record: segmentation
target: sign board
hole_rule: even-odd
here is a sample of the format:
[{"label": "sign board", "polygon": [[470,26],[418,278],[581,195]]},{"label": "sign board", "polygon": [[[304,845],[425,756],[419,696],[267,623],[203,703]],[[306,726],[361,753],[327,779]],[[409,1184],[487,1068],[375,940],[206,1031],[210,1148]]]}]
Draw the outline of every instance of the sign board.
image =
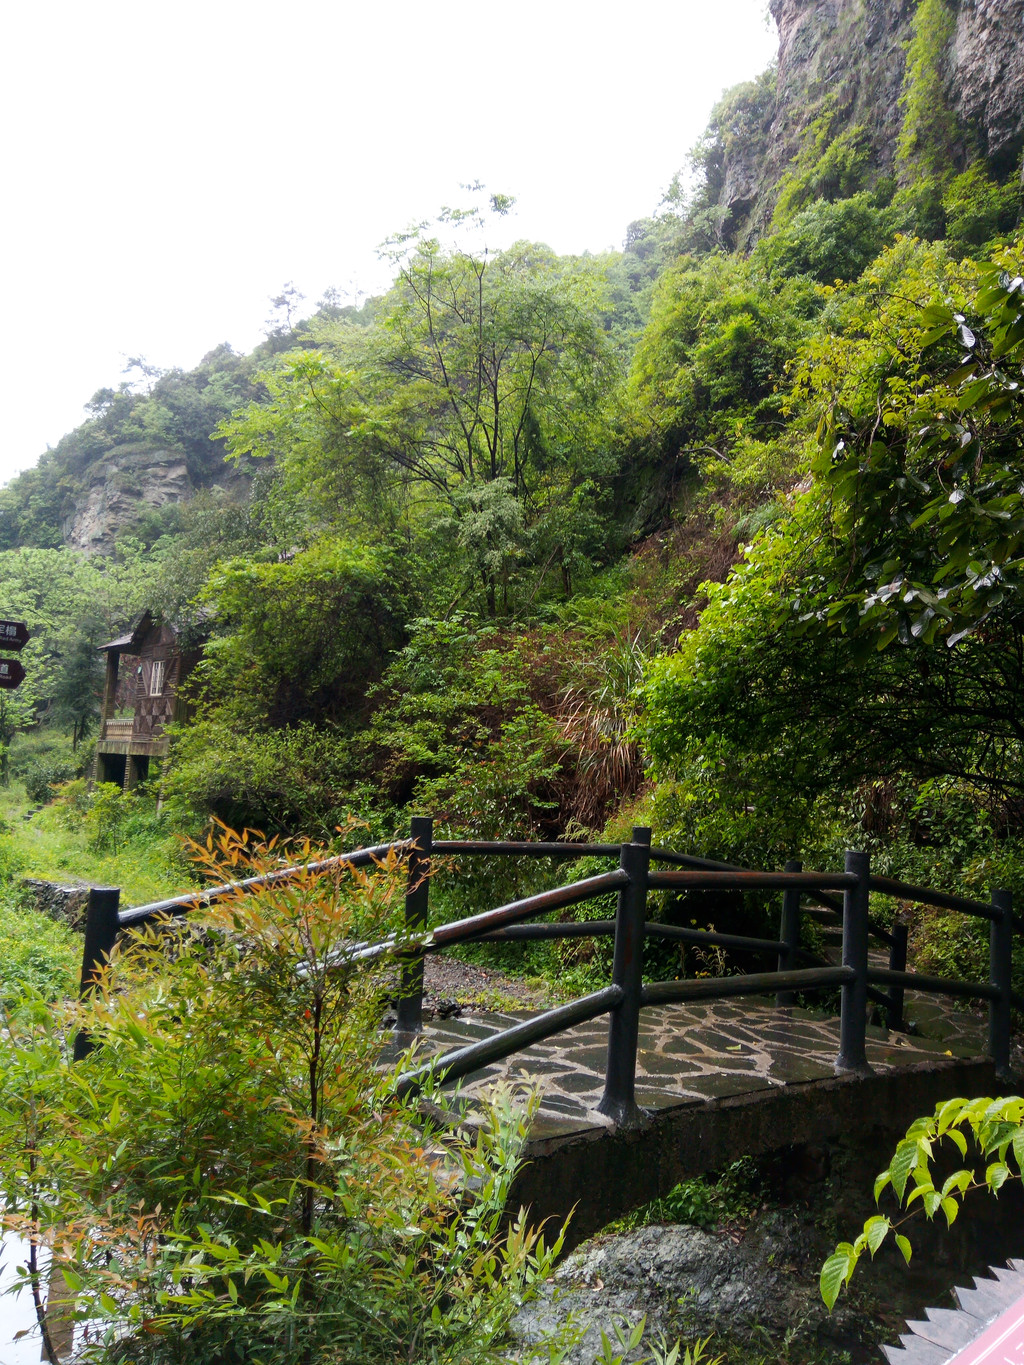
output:
[{"label": "sign board", "polygon": [[925,1321],[906,1321],[910,1333],[900,1336],[901,1346],[882,1346],[882,1352],[891,1365],[1024,1365],[1024,1260],[1011,1259],[1005,1268],[997,1267],[990,1272],[994,1278],[975,1277],[974,1288],[956,1287],[953,1292],[958,1308],[928,1308]]},{"label": "sign board", "polygon": [[0,659],[0,689],[12,689],[18,687],[25,678],[25,670],[21,663],[16,660]]},{"label": "sign board", "polygon": [[952,1358],[956,1365],[1024,1365],[1024,1300],[1018,1300],[1015,1304],[997,1317],[980,1336]]},{"label": "sign board", "polygon": [[30,637],[30,633],[25,623],[0,619],[0,649],[18,651],[26,644]]}]

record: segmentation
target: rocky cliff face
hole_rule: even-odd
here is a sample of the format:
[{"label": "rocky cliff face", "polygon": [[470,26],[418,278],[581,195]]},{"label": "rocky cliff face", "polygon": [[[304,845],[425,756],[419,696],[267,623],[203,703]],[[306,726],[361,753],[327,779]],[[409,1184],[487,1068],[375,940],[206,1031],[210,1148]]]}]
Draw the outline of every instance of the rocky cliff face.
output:
[{"label": "rocky cliff face", "polygon": [[[779,31],[778,69],[772,99],[751,98],[734,127],[719,129],[721,170],[712,189],[712,201],[722,212],[722,238],[730,246],[748,244],[764,233],[771,220],[779,182],[821,130],[822,114],[828,113],[828,141],[856,131],[867,147],[874,177],[892,172],[902,117],[900,97],[918,0],[769,0]],[[953,35],[942,56],[942,76],[949,104],[963,128],[962,145],[953,149],[961,164],[981,152],[996,175],[1005,176],[1014,166],[1024,145],[1024,11],[1019,0],[948,0],[954,15]]]},{"label": "rocky cliff face", "polygon": [[[76,494],[62,528],[64,539],[71,548],[87,554],[108,554],[113,551],[118,535],[138,521],[140,515],[172,503],[186,503],[196,490],[184,452],[175,449],[136,444],[117,447],[88,468],[82,490]],[[243,481],[238,477],[232,481],[227,474],[222,483]]]},{"label": "rocky cliff face", "polygon": [[954,39],[950,53],[951,86],[956,108],[962,119],[982,135],[986,154],[998,170],[1008,170],[1019,158],[1024,140],[1024,11],[1019,0],[961,0]]}]

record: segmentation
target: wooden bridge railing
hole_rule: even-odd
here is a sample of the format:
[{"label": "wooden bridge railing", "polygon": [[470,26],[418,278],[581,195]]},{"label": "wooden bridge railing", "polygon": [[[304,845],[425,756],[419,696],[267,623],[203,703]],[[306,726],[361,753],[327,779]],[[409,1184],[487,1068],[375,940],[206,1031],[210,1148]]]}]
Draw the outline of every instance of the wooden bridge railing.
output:
[{"label": "wooden bridge railing", "polygon": [[[339,956],[339,965],[391,955],[401,963],[396,1031],[410,1036],[422,1030],[423,955],[458,943],[609,936],[615,940],[609,986],[442,1056],[398,1078],[398,1094],[414,1094],[431,1077],[454,1081],[585,1021],[609,1014],[605,1088],[599,1109],[617,1125],[636,1124],[642,1117],[634,1099],[640,1009],[661,1004],[774,992],[778,1005],[793,1004],[796,993],[841,987],[840,1040],[836,1072],[867,1072],[866,1031],[869,998],[884,1004],[891,1026],[900,1026],[905,989],[989,1001],[989,1051],[1000,1079],[1009,1079],[1011,1009],[1024,1007],[1011,985],[1013,934],[1017,922],[1009,891],[995,889],[986,903],[872,875],[867,853],[848,851],[843,873],[805,871],[794,861],[781,872],[748,870],[651,846],[651,830],[635,827],[630,841],[620,845],[433,840],[432,820],[416,816],[407,839],[119,912],[117,888],[91,890],[86,924],[81,990],[87,994],[122,929],[177,918],[229,896],[343,866],[367,866],[395,851],[408,857],[404,932],[378,942],[352,946]],[[618,857],[617,868],[454,922],[429,928],[429,890],[432,859],[447,854],[578,859],[584,856]],[[883,929],[868,914],[871,891],[989,919],[990,969],[987,983],[941,978],[906,971],[906,928]],[[649,891],[689,892],[715,890],[782,891],[780,938],[771,940],[668,925],[646,919]],[[777,970],[732,976],[644,983],[644,945],[648,937],[778,956]],[[809,893],[842,916],[842,960],[839,966],[825,963],[800,945],[801,900]],[[532,923],[541,916],[612,892],[618,892],[615,919]],[[872,935],[890,946],[889,968],[875,967],[868,959]],[[89,1039],[81,1033],[74,1044],[76,1059],[91,1050]],[[651,862],[669,864],[669,870],[651,869]]]}]

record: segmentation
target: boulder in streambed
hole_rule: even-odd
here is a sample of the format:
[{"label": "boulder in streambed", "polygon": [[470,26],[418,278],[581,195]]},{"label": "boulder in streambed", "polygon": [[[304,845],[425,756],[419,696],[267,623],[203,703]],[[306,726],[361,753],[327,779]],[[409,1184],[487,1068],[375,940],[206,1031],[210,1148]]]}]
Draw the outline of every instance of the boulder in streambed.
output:
[{"label": "boulder in streambed", "polygon": [[[724,1352],[728,1361],[852,1362],[877,1360],[877,1343],[883,1330],[873,1312],[842,1303],[830,1317],[818,1292],[819,1238],[806,1216],[776,1210],[766,1212],[748,1227],[708,1231],[692,1226],[656,1224],[593,1239],[564,1260],[536,1300],[522,1308],[514,1323],[514,1334],[520,1347],[532,1346],[574,1324],[581,1337],[564,1357],[565,1365],[590,1365],[601,1354],[601,1329],[611,1337],[613,1321],[635,1324],[646,1314],[648,1339],[657,1343],[659,1335],[688,1342],[713,1334],[708,1360]],[[626,1359],[650,1355],[641,1348]]]}]

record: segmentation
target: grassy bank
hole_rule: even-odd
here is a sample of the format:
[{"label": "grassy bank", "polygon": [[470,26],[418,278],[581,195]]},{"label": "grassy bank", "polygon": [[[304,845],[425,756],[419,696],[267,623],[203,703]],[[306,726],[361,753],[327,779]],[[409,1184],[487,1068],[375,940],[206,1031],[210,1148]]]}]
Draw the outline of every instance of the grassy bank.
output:
[{"label": "grassy bank", "polygon": [[196,884],[195,876],[168,814],[156,812],[155,799],[145,794],[124,793],[105,785],[88,794],[83,781],[66,784],[59,799],[41,807],[32,804],[21,781],[0,790],[0,880],[13,884],[25,876],[58,881],[77,881],[122,887],[122,903],[141,904],[170,895]]}]

